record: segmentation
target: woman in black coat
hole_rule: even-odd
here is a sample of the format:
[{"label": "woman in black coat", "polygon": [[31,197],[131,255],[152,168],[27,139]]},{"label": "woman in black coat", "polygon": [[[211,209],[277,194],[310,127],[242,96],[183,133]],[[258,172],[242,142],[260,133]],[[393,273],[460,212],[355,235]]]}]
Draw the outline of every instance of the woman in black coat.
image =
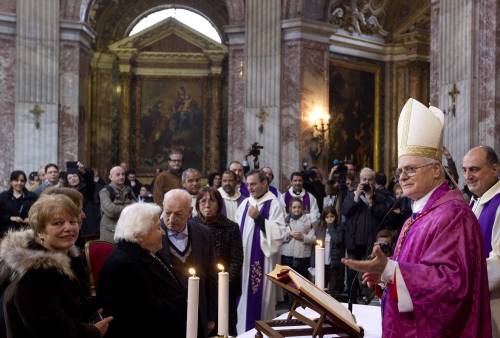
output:
[{"label": "woman in black coat", "polygon": [[11,173],[10,178],[10,188],[0,194],[0,237],[2,237],[9,229],[18,230],[28,225],[28,213],[30,208],[37,198],[36,194],[29,191],[25,188],[26,180],[26,174],[22,171],[16,170]]},{"label": "woman in black coat", "polygon": [[242,240],[238,224],[228,219],[221,213],[223,200],[220,194],[215,188],[207,187],[201,189],[197,197],[196,204],[198,215],[194,220],[207,226],[211,233],[211,245],[214,249],[216,262],[222,264],[229,273],[229,336],[237,336],[236,326],[237,320],[237,301],[241,294],[241,274],[243,258]]},{"label": "woman in black coat", "polygon": [[7,338],[33,338],[40,337],[63,338],[75,337],[88,338],[98,338],[104,336],[112,318],[106,318],[93,323],[96,312],[88,303],[78,275],[82,262],[74,245],[79,231],[81,210],[65,195],[42,196],[31,208],[29,218],[31,229],[25,229],[9,232],[0,242],[1,287],[8,285],[3,294],[3,306]]},{"label": "woman in black coat", "polygon": [[164,232],[160,227],[161,207],[151,203],[135,203],[124,208],[116,225],[114,239],[117,243],[104,265],[99,277],[97,292],[98,303],[103,307],[105,314],[114,318],[109,328],[106,338],[128,338],[145,337],[150,338],[161,337],[184,338],[186,334],[186,328],[187,296],[185,290],[174,274],[172,267],[155,254],[162,248],[162,239]]}]

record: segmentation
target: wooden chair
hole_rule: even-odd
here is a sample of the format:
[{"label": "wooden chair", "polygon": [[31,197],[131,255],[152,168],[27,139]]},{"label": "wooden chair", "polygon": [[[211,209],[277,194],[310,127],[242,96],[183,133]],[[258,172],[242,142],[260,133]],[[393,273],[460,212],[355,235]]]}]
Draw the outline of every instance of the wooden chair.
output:
[{"label": "wooden chair", "polygon": [[90,288],[90,292],[92,296],[96,296],[96,289],[99,277],[100,272],[106,260],[114,247],[113,243],[105,241],[97,240],[86,242],[84,249],[89,274]]}]

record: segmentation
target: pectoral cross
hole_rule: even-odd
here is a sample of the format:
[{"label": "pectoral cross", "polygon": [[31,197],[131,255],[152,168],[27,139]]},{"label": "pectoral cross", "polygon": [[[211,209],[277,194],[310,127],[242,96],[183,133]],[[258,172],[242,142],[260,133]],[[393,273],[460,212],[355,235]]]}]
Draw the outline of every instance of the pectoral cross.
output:
[{"label": "pectoral cross", "polygon": [[36,103],[32,110],[29,111],[34,115],[35,121],[35,128],[38,129],[40,128],[40,118],[42,113],[44,113],[44,110],[37,104]]},{"label": "pectoral cross", "polygon": [[456,100],[459,93],[460,95],[460,92],[457,87],[455,82],[453,85],[452,91],[451,91],[448,93],[451,98],[452,102],[451,109],[452,115],[455,116],[456,110]]},{"label": "pectoral cross", "polygon": [[264,124],[268,116],[268,113],[261,108],[261,111],[255,116],[259,119],[260,123],[258,130],[262,135],[264,128]]}]

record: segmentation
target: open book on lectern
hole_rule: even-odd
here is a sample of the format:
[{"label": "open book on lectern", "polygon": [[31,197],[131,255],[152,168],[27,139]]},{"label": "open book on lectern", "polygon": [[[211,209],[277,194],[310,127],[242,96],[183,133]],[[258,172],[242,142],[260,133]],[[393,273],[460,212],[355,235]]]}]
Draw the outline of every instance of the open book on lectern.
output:
[{"label": "open book on lectern", "polygon": [[287,266],[276,264],[275,269],[269,273],[268,276],[286,286],[285,289],[297,295],[304,295],[309,299],[327,311],[332,317],[340,320],[358,333],[362,330],[357,324],[351,312],[339,302],[314,284],[291,268]]}]

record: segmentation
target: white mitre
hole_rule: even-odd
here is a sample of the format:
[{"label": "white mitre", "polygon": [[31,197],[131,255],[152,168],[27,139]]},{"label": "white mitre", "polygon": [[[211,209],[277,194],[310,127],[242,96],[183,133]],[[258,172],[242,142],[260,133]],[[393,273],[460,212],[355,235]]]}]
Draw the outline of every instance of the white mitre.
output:
[{"label": "white mitre", "polygon": [[401,111],[398,123],[398,158],[404,155],[419,156],[434,159],[438,161],[442,161],[442,147],[444,123],[444,116],[441,110],[432,106],[428,108],[417,100],[410,98],[403,107]]}]

